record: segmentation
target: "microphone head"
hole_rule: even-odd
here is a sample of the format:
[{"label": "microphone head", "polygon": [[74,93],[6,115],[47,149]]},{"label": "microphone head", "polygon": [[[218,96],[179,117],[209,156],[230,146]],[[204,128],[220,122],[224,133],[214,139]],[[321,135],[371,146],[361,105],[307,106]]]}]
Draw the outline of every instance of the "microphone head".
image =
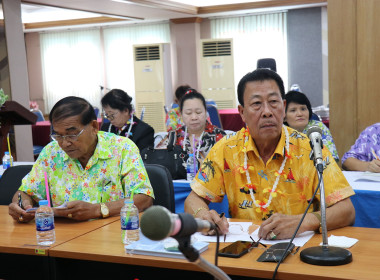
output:
[{"label": "microphone head", "polygon": [[152,206],[145,211],[142,215],[140,225],[143,235],[152,240],[161,240],[169,236],[172,230],[173,224],[173,217],[171,212],[164,207],[160,206]]},{"label": "microphone head", "polygon": [[320,134],[321,135],[322,135],[322,131],[321,128],[320,128],[317,126],[311,126],[307,131],[307,135],[309,139],[311,137],[309,136],[313,133],[315,133],[315,132]]}]

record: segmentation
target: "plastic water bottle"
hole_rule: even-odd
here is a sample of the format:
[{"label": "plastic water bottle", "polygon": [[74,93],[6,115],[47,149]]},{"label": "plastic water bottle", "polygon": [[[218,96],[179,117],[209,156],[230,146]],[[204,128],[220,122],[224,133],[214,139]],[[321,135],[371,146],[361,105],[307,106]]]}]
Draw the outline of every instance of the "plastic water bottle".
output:
[{"label": "plastic water bottle", "polygon": [[39,203],[39,207],[36,211],[35,215],[36,227],[37,243],[40,245],[50,245],[54,243],[55,241],[55,234],[54,217],[54,213],[51,207],[48,206],[48,201],[46,200],[40,200]]},{"label": "plastic water bottle", "polygon": [[13,161],[13,157],[11,155],[10,156],[8,151],[7,150],[4,154],[4,155],[2,159],[3,169],[4,171],[11,166],[11,162]]},{"label": "plastic water bottle", "polygon": [[196,171],[194,159],[194,155],[193,154],[189,154],[189,156],[186,162],[187,180],[188,181],[192,181],[194,179]]},{"label": "plastic water bottle", "polygon": [[120,215],[121,217],[120,222],[121,220],[121,231],[122,243],[126,244],[126,245],[130,244],[135,241],[139,240],[139,213],[137,208],[132,201],[128,198],[127,197],[124,201],[124,206],[122,207]]}]

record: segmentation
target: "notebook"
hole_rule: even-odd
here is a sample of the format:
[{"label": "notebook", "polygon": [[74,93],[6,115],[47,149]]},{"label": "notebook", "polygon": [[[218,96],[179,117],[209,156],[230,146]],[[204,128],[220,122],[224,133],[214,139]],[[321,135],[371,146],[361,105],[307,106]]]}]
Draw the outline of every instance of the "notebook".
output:
[{"label": "notebook", "polygon": [[[185,259],[182,253],[172,246],[168,247],[168,240],[154,241],[149,239],[143,235],[140,230],[140,239],[128,245],[125,245],[125,249],[127,254],[135,254],[155,256],[161,257],[178,258]],[[193,241],[192,246],[200,253],[201,253],[208,249],[208,245],[209,243],[201,241]]]}]

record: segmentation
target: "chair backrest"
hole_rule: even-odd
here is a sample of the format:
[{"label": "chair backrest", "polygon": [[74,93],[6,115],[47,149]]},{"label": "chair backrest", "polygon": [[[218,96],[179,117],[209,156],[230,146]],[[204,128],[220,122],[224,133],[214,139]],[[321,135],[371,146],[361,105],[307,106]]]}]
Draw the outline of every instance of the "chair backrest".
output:
[{"label": "chair backrest", "polygon": [[271,58],[262,58],[257,60],[257,69],[260,68],[264,68],[269,69],[276,72],[276,63],[275,59]]},{"label": "chair backrest", "polygon": [[145,111],[145,107],[143,107],[141,111],[140,119],[142,122],[144,117]]},{"label": "chair backrest", "polygon": [[42,111],[41,111],[38,109],[33,109],[31,110],[36,116],[37,114],[37,122],[44,121],[45,121],[45,119],[43,115]]},{"label": "chair backrest", "polygon": [[95,113],[96,117],[99,118],[100,116],[100,109],[98,107],[94,106],[93,106]]},{"label": "chair backrest", "polygon": [[206,100],[206,105],[215,105],[213,106],[217,107],[217,105],[215,101],[211,99],[206,99],[205,102]]},{"label": "chair backrest", "polygon": [[153,189],[155,198],[153,205],[159,205],[165,207],[174,214],[175,212],[175,208],[174,189],[171,175],[169,171],[166,167],[156,164],[144,164]]},{"label": "chair backrest", "polygon": [[223,129],[222,123],[221,120],[217,107],[213,105],[207,105],[207,111],[208,113],[212,124],[217,126],[222,129]]},{"label": "chair backrest", "polygon": [[21,185],[22,179],[29,173],[32,168],[32,165],[20,165],[16,166],[10,167],[9,168],[5,170],[5,171],[0,179],[0,205],[9,205],[12,201],[13,196],[18,189]]},{"label": "chair backrest", "polygon": [[314,120],[321,121],[321,119],[318,115],[313,112],[312,115],[311,119]]}]

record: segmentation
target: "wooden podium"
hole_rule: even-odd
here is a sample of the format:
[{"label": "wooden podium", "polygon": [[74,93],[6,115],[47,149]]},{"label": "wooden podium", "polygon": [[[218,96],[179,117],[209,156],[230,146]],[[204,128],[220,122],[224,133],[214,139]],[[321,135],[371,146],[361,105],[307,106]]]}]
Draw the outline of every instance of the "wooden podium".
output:
[{"label": "wooden podium", "polygon": [[36,115],[15,101],[6,101],[0,108],[0,137],[1,151],[0,156],[3,158],[4,152],[8,150],[7,145],[7,135],[12,125],[20,125],[35,124],[37,119],[37,115]]}]

